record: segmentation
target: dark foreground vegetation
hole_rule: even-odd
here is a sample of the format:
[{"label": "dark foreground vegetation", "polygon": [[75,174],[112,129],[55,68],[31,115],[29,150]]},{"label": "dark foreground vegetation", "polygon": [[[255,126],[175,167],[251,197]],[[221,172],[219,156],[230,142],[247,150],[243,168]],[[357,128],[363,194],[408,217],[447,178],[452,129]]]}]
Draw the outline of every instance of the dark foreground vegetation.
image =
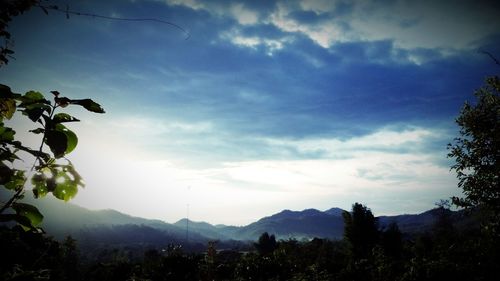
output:
[{"label": "dark foreground vegetation", "polygon": [[284,240],[276,241],[274,235],[264,234],[246,250],[220,249],[217,242],[209,242],[204,252],[185,252],[182,246],[165,243],[165,248],[142,248],[139,256],[136,248],[102,248],[95,252],[80,249],[77,241],[69,237],[59,242],[43,234],[25,231],[20,228],[2,228],[0,232],[0,247],[3,261],[0,265],[0,280],[7,280],[497,280],[493,277],[500,274],[500,242],[478,226],[458,227],[449,221],[449,213],[444,208],[431,231],[414,235],[402,234],[395,223],[381,230],[370,210],[361,204],[354,204],[352,211],[344,213],[345,227],[344,239],[336,241],[316,238],[310,241]]}]

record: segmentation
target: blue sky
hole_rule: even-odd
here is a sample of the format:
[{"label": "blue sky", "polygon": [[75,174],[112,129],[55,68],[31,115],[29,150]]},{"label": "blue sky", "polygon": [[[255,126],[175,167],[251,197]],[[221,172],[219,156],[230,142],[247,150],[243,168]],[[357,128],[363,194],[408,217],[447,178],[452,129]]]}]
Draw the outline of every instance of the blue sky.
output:
[{"label": "blue sky", "polygon": [[[490,1],[298,1],[249,1],[118,0],[114,1],[50,1],[72,10],[114,17],[162,19],[179,25],[189,33],[189,38],[179,29],[162,23],[114,21],[78,16],[69,17],[50,10],[48,17],[38,8],[16,18],[11,25],[16,59],[0,69],[0,82],[19,92],[35,89],[47,93],[53,89],[73,98],[90,97],[102,104],[108,113],[96,116],[79,110],[70,111],[83,121],[70,127],[79,134],[79,147],[69,157],[86,180],[87,186],[72,202],[93,209],[112,208],[134,215],[173,222],[187,215],[194,220],[241,225],[284,209],[293,209],[342,207],[348,210],[353,202],[365,203],[377,215],[421,212],[433,207],[435,202],[459,193],[454,175],[449,169],[446,146],[458,133],[454,120],[465,100],[473,100],[473,92],[482,85],[485,77],[499,72],[496,65],[478,49],[500,55],[500,5]],[[27,142],[37,143],[33,136],[19,134]],[[22,127],[27,125],[15,120]]]}]

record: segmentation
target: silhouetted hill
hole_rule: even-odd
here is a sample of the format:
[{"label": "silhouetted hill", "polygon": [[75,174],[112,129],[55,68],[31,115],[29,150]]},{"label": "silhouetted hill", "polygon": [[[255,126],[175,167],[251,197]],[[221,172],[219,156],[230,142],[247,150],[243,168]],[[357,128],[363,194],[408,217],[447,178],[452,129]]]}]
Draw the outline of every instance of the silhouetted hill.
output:
[{"label": "silhouetted hill", "polygon": [[296,211],[286,210],[271,216],[263,218],[256,222],[240,228],[235,233],[235,238],[242,240],[257,240],[260,235],[264,232],[272,233],[279,239],[286,239],[290,238],[301,239],[310,239],[316,237],[335,239],[340,239],[343,234],[343,219],[338,216],[333,216],[315,209],[307,209],[302,211]]},{"label": "silhouetted hill", "polygon": [[330,215],[337,216],[341,217],[343,212],[344,212],[344,210],[340,208],[333,208],[329,209],[323,212]]},{"label": "silhouetted hill", "polygon": [[205,222],[197,222],[185,219],[180,220],[173,224],[178,227],[187,230],[191,233],[196,233],[213,240],[228,240],[232,239],[232,232],[228,229],[233,229],[237,227],[219,226],[215,226]]},{"label": "silhouetted hill", "polygon": [[[205,222],[195,222],[182,219],[173,224],[166,223],[162,221],[135,217],[113,210],[93,211],[49,197],[35,200],[27,196],[27,201],[36,205],[45,216],[42,226],[48,234],[60,239],[70,234],[78,240],[89,245],[130,245],[155,246],[184,243],[188,240],[192,244],[205,245],[209,240],[228,241],[234,241],[255,241],[264,231],[275,235],[279,239],[295,238],[299,240],[304,239],[320,238],[341,239],[343,235],[343,227],[342,209],[334,208],[324,211],[313,209],[306,209],[302,211],[285,210],[242,227],[222,225],[215,226]],[[378,216],[380,228],[384,228],[392,222],[396,222],[403,233],[410,233],[426,232],[432,228],[439,214],[437,208],[418,214],[408,214],[393,216]],[[472,218],[464,219],[462,212],[447,211],[451,220],[462,225],[473,225]]]}]

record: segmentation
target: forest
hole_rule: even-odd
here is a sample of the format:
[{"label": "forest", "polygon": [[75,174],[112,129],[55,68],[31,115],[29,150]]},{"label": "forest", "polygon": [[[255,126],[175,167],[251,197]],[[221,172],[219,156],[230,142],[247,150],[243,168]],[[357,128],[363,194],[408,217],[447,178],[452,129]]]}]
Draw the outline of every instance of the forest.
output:
[{"label": "forest", "polygon": [[[496,280],[500,273],[500,78],[494,74],[486,78],[485,86],[475,92],[476,102],[464,105],[456,121],[460,129],[459,135],[448,146],[448,157],[454,161],[452,169],[456,174],[462,196],[443,201],[439,205],[435,223],[429,231],[409,233],[402,232],[396,223],[381,227],[368,206],[355,202],[351,210],[342,212],[344,226],[342,239],[315,238],[310,240],[278,239],[273,233],[263,232],[257,241],[249,241],[234,248],[219,247],[222,241],[209,241],[202,251],[188,251],[189,246],[167,241],[161,247],[119,248],[104,248],[91,253],[80,247],[79,242],[70,236],[58,241],[40,227],[44,217],[34,204],[24,203],[23,198],[28,195],[40,198],[49,195],[64,201],[72,199],[85,184],[70,160],[65,157],[77,147],[78,137],[66,124],[81,121],[64,111],[69,106],[101,114],[106,113],[101,105],[90,99],[71,99],[53,90],[51,99],[36,91],[17,93],[8,86],[0,83],[0,184],[11,196],[2,203],[0,211],[0,280],[213,280],[402,280]],[[0,51],[0,66],[5,67],[14,53],[9,42],[8,22],[34,5],[44,9],[59,9],[52,6],[43,6],[40,1],[3,1],[0,13],[0,36],[6,40]],[[39,146],[30,147],[15,135],[21,128],[10,127],[7,121],[18,115],[37,126],[28,132],[40,138]],[[459,209],[472,224],[460,224],[450,219],[450,205]],[[30,171],[24,170],[13,164],[28,154],[34,163]],[[486,52],[493,62],[500,65],[493,55]]]},{"label": "forest", "polygon": [[215,241],[208,242],[204,251],[193,252],[185,251],[181,244],[169,244],[167,240],[164,247],[135,249],[125,247],[106,249],[93,253],[86,253],[80,249],[76,240],[70,237],[58,241],[45,234],[25,231],[20,227],[8,228],[4,226],[1,230],[1,242],[2,254],[5,258],[0,267],[2,280],[493,280],[498,271],[498,264],[500,260],[498,239],[484,231],[478,224],[462,227],[453,224],[445,206],[439,207],[438,218],[430,231],[424,233],[406,234],[401,232],[396,223],[380,230],[371,210],[362,204],[355,203],[351,211],[344,213],[345,226],[343,240],[316,239],[299,241],[294,239],[276,240],[273,234],[263,233],[257,241],[235,249],[220,249]]}]

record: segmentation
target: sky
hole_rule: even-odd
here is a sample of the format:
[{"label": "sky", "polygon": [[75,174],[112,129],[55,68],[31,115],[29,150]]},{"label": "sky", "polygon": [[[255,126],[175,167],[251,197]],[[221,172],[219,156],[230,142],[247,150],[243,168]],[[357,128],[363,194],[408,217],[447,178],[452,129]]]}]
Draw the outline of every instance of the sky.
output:
[{"label": "sky", "polygon": [[[47,16],[39,7],[13,19],[9,28],[14,40],[15,59],[0,69],[0,83],[8,85],[16,92],[37,90],[49,95],[52,89],[71,98],[91,98],[105,107],[106,114],[93,114],[77,108],[68,111],[82,121],[68,125],[79,137],[78,147],[68,156],[87,184],[71,202],[90,209],[114,209],[131,215],[174,222],[182,218],[219,224],[244,225],[285,209],[300,210],[311,208],[322,210],[338,207],[348,210],[355,201],[365,204],[377,215],[417,213],[433,208],[438,200],[461,194],[445,148],[459,133],[454,121],[465,101],[474,101],[473,92],[482,86],[486,77],[498,73],[498,66],[482,50],[500,56],[500,3],[493,1],[446,0],[440,1],[382,0],[377,1],[303,0],[282,1],[118,0],[102,1],[48,1],[73,11],[119,18],[151,18],[173,23],[179,27],[156,21],[124,21],[63,14],[50,10]],[[34,145],[40,142],[35,136],[17,129],[19,140]],[[18,118],[11,121],[17,127],[28,131],[30,125]]]}]

